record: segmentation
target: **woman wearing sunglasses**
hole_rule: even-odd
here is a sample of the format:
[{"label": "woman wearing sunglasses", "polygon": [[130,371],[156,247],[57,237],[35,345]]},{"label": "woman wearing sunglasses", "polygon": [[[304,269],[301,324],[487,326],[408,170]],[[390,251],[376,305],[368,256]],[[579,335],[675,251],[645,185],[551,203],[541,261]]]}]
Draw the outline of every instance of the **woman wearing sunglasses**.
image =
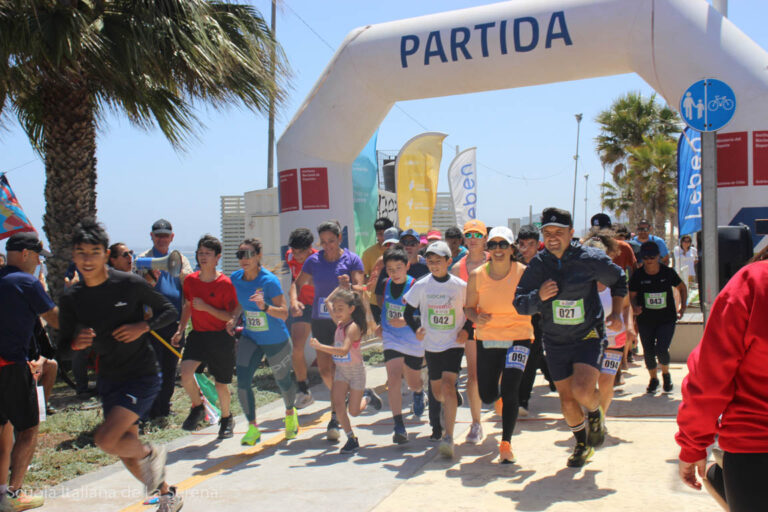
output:
[{"label": "woman wearing sunglasses", "polygon": [[514,248],[512,244],[515,237],[509,228],[500,225],[490,231],[486,245],[491,260],[470,273],[467,288],[467,296],[464,310],[467,318],[475,323],[477,350],[477,369],[479,394],[483,402],[492,403],[502,397],[502,439],[499,449],[501,463],[514,463],[514,458],[510,443],[518,414],[519,388],[534,336],[530,315],[519,315],[513,304],[516,288],[526,266],[513,260]]},{"label": "woman wearing sunglasses", "polygon": [[[463,225],[463,230],[467,254],[451,267],[451,273],[467,282],[472,271],[488,261],[488,255],[485,251],[487,229],[483,221],[472,219]],[[481,403],[478,388],[477,365],[477,351],[474,333],[471,333],[465,345],[465,355],[467,363],[467,391],[472,421],[466,440],[469,443],[476,444],[481,442],[483,438],[483,433],[480,421],[481,417]]]}]

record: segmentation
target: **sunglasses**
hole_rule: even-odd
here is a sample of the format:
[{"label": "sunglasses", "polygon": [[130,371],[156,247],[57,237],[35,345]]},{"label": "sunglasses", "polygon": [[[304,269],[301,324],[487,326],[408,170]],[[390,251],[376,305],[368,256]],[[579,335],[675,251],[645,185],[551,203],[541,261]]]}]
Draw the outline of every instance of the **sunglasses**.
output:
[{"label": "sunglasses", "polygon": [[467,233],[463,236],[467,239],[471,239],[474,238],[479,239],[484,238],[484,235],[478,232],[469,232],[471,233]]},{"label": "sunglasses", "polygon": [[487,245],[487,249],[492,250],[496,249],[497,247],[503,250],[508,249],[511,245],[510,243],[504,240],[500,241],[493,241],[487,242],[486,247]]},{"label": "sunglasses", "polygon": [[642,258],[644,260],[648,260],[655,259],[659,256],[657,255],[643,255]]},{"label": "sunglasses", "polygon": [[400,243],[404,246],[415,246],[419,244],[419,241],[411,239],[407,239],[405,240],[401,240]]},{"label": "sunglasses", "polygon": [[134,251],[133,250],[129,250],[124,252],[119,256],[126,257],[133,257],[134,253]]},{"label": "sunglasses", "polygon": [[239,259],[249,259],[254,257],[258,254],[256,251],[252,250],[239,250],[237,251],[236,252],[236,258]]},{"label": "sunglasses", "polygon": [[638,227],[637,230],[639,232],[648,232],[649,230],[649,228],[647,227]]}]

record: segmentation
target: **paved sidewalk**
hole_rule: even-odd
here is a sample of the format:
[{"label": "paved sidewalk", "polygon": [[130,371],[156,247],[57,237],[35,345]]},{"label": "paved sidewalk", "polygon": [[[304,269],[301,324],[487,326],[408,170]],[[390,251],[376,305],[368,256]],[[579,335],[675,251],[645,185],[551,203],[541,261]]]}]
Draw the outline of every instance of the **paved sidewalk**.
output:
[{"label": "paved sidewalk", "polygon": [[[178,485],[185,498],[184,511],[267,511],[304,510],[321,511],[484,510],[561,511],[636,510],[716,511],[720,510],[706,493],[689,490],[677,479],[677,448],[673,438],[680,385],[685,369],[681,364],[672,367],[675,392],[669,395],[646,396],[647,374],[638,364],[632,367],[625,386],[618,391],[608,416],[609,438],[584,469],[578,470],[564,467],[574,441],[559,413],[559,401],[539,376],[531,403],[531,417],[520,419],[512,444],[518,463],[504,466],[497,463],[500,422],[492,410],[483,410],[485,441],[477,446],[463,444],[470,418],[467,406],[460,408],[456,433],[458,444],[454,460],[441,459],[434,444],[427,441],[430,431],[425,416],[421,422],[408,415],[409,443],[399,446],[391,445],[392,423],[383,387],[385,372],[383,367],[369,369],[368,384],[376,386],[386,403],[381,412],[367,412],[352,421],[362,445],[358,455],[344,456],[337,453],[342,443],[330,444],[324,436],[330,410],[326,390],[315,388],[316,403],[300,413],[302,429],[297,440],[283,440],[282,403],[274,403],[258,411],[264,434],[259,446],[244,448],[238,444],[247,422],[238,417],[235,439],[217,442],[215,426],[169,444],[168,481]],[[44,511],[155,510],[140,503],[143,499],[140,485],[118,464],[50,489]],[[406,396],[404,410],[410,411],[410,399]]]}]

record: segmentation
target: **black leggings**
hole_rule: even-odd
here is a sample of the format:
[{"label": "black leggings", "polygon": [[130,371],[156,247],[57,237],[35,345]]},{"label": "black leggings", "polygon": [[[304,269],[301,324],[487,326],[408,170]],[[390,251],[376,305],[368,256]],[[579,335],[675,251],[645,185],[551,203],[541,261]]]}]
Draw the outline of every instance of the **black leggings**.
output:
[{"label": "black leggings", "polygon": [[768,488],[765,484],[765,476],[768,465],[768,453],[736,453],[724,452],[722,470],[714,464],[707,473],[707,478],[716,490],[727,502],[730,512],[750,512],[764,510],[768,499]]},{"label": "black leggings", "polygon": [[669,349],[675,330],[675,321],[671,322],[659,324],[644,322],[638,319],[638,329],[642,344],[646,368],[651,371],[657,367],[656,358],[661,365],[669,365],[670,361]]},{"label": "black leggings", "polygon": [[[502,441],[510,441],[513,433],[518,415],[520,382],[523,374],[523,369],[506,367],[507,349],[499,348],[485,348],[482,341],[477,340],[477,370],[479,394],[484,403],[494,403],[500,396],[503,402],[502,413]],[[530,340],[520,340],[513,343],[517,345],[521,345],[530,349],[531,345]],[[501,377],[501,386],[498,385]]]}]

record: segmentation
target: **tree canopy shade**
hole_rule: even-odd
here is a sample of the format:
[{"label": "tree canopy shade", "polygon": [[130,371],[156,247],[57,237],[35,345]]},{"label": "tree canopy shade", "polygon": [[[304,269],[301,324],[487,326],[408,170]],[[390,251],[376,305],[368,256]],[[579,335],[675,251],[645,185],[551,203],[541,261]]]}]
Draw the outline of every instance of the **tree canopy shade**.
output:
[{"label": "tree canopy shade", "polygon": [[[55,256],[47,262],[54,297],[60,292],[71,252],[68,243],[73,225],[82,218],[96,215],[96,133],[107,112],[122,113],[135,125],[144,128],[158,127],[175,148],[182,148],[199,124],[192,105],[198,100],[219,108],[237,102],[257,112],[266,112],[271,97],[280,106],[288,73],[285,57],[260,13],[251,6],[204,0],[0,0],[0,122],[15,114],[35,149],[46,159],[46,209],[43,226]],[[272,54],[276,56],[272,75]]]}]

